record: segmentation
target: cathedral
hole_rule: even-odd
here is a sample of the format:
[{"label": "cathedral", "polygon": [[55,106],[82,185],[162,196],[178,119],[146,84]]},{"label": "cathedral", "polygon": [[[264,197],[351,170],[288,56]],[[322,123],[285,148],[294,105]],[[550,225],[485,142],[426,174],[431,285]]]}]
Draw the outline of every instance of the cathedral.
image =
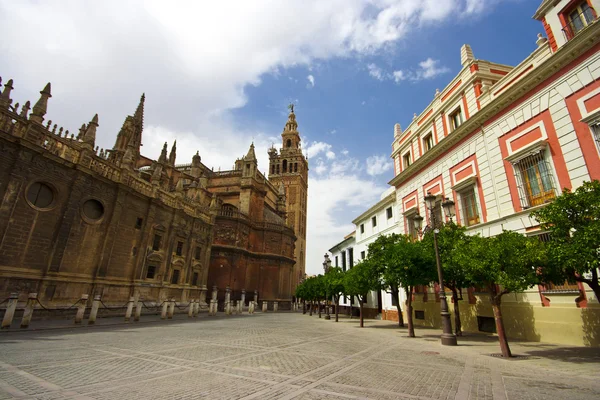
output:
[{"label": "cathedral", "polygon": [[34,292],[41,304],[58,307],[72,304],[86,294],[91,298],[100,295],[104,304],[115,305],[127,302],[130,297],[150,303],[172,298],[181,303],[196,299],[204,308],[213,291],[223,301],[227,290],[232,299],[278,301],[281,309],[289,308],[297,283],[303,278],[305,269],[308,163],[302,152],[296,118],[292,108],[282,134],[281,150],[269,149],[269,177],[259,171],[253,143],[246,155],[236,160],[234,170],[217,172],[203,164],[198,153],[187,163],[177,164],[176,143],[165,144],[158,159],[154,160],[141,154],[145,98],[143,94],[134,114],[126,117],[112,149],[99,149],[95,142],[100,119],[95,115],[74,134],[45,120],[52,87],[46,84],[33,108],[29,101],[21,106],[12,100],[13,80],[8,80],[0,94],[0,271],[0,298],[17,292],[21,301]]}]

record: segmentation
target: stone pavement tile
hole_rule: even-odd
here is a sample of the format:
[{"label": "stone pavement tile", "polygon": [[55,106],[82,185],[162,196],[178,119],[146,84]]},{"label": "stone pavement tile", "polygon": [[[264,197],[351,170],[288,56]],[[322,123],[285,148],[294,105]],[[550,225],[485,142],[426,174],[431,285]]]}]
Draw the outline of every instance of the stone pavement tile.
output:
[{"label": "stone pavement tile", "polygon": [[168,365],[140,359],[128,357],[121,357],[119,358],[105,359],[82,363],[73,363],[64,365],[49,367],[25,367],[22,369],[33,375],[46,381],[64,388],[71,388],[105,382],[109,383],[118,379],[139,376],[143,376],[150,373],[172,369],[174,368]]},{"label": "stone pavement tile", "polygon": [[293,336],[284,336],[269,334],[270,335],[253,336],[236,339],[227,342],[232,345],[250,346],[259,347],[269,348],[278,347],[283,347],[297,344],[302,343],[303,340],[301,340],[297,337]]},{"label": "stone pavement tile", "polygon": [[558,399],[579,400],[596,399],[600,398],[600,392],[592,390],[588,388],[559,383],[551,381],[527,379],[508,377],[503,378],[508,400],[537,400]]},{"label": "stone pavement tile", "polygon": [[298,352],[315,353],[325,355],[340,357],[345,357],[354,354],[367,348],[373,346],[373,343],[365,342],[364,343],[358,342],[348,341],[341,339],[343,340],[331,340],[316,342],[309,342],[293,347],[292,351]]},{"label": "stone pavement tile", "polygon": [[[449,371],[432,368],[421,368],[412,366],[407,369],[397,365],[390,365],[371,362],[367,362],[327,381],[344,385],[376,389],[397,393],[436,399],[454,399],[460,380],[462,370]],[[376,373],[365,373],[368,371],[376,371]]]},{"label": "stone pavement tile", "polygon": [[251,378],[255,380],[260,380],[272,384],[284,382],[290,379],[290,377],[285,375],[275,374],[261,370],[256,368],[250,369],[246,369],[231,367],[217,366],[204,367],[216,373],[228,374],[237,377],[242,377]]},{"label": "stone pavement tile", "polygon": [[221,365],[223,365],[257,369],[278,374],[293,376],[301,375],[305,373],[336,361],[336,358],[311,355],[299,354],[279,352],[260,354],[247,357],[240,360],[226,362]]},{"label": "stone pavement tile", "polygon": [[294,400],[336,400],[355,399],[359,397],[330,393],[320,390],[311,390],[311,391],[304,393],[299,396],[294,398]]},{"label": "stone pavement tile", "polygon": [[330,395],[334,394],[339,397],[331,397],[337,400],[341,396],[345,396],[341,398],[362,399],[393,400],[415,400],[417,399],[422,400],[423,398],[382,390],[375,388],[363,388],[355,386],[350,386],[327,383],[319,385],[320,386],[307,393],[326,393]]},{"label": "stone pavement tile", "polygon": [[82,347],[77,347],[68,349],[60,348],[51,348],[31,350],[14,350],[3,352],[1,357],[2,361],[17,366],[24,366],[28,365],[39,366],[46,364],[57,364],[62,362],[86,360],[91,360],[110,357],[114,357],[114,355],[109,354]]},{"label": "stone pavement tile", "polygon": [[489,371],[475,370],[473,376],[470,387],[469,400],[493,400],[492,387],[492,380],[490,376]]},{"label": "stone pavement tile", "polygon": [[6,385],[10,388],[14,388],[23,393],[27,395],[34,395],[42,393],[47,391],[47,389],[41,386],[34,381],[25,376],[12,371],[10,372],[0,372],[0,388],[3,393],[5,393],[1,396],[9,396],[7,397],[0,397],[1,398],[12,398],[12,396],[7,388],[1,388]]},{"label": "stone pavement tile", "polygon": [[217,374],[207,371],[192,371],[181,374],[147,381],[138,382],[130,385],[85,394],[89,397],[99,400],[125,399],[130,400],[159,400],[216,399],[237,399],[266,388],[270,385],[265,383],[241,378],[233,378],[229,376]]},{"label": "stone pavement tile", "polygon": [[252,353],[257,350],[234,347],[230,347],[219,345],[214,345],[205,344],[197,346],[188,347],[172,350],[167,350],[157,351],[156,354],[164,356],[197,362],[204,362],[221,359],[226,357],[241,356]]}]

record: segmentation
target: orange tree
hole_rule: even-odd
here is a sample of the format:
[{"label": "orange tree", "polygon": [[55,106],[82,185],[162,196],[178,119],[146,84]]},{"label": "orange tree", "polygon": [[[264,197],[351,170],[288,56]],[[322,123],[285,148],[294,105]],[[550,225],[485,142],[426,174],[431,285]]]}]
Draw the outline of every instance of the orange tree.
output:
[{"label": "orange tree", "polygon": [[507,358],[512,356],[505,333],[501,309],[501,300],[503,295],[510,293],[521,292],[539,283],[538,269],[546,264],[546,253],[543,244],[536,238],[527,237],[513,231],[504,231],[495,237],[486,237],[474,236],[463,246],[457,252],[456,258],[464,267],[467,278],[477,286],[486,287],[489,293],[502,355]]},{"label": "orange tree", "polygon": [[541,209],[531,213],[541,224],[541,228],[550,232],[550,241],[547,245],[550,263],[547,267],[541,270],[545,281],[556,283],[567,281],[571,282],[575,281],[585,283],[594,291],[596,298],[600,299],[600,284],[598,270],[600,266],[600,182],[596,180],[591,182],[586,182],[573,192],[565,188],[563,194]]}]

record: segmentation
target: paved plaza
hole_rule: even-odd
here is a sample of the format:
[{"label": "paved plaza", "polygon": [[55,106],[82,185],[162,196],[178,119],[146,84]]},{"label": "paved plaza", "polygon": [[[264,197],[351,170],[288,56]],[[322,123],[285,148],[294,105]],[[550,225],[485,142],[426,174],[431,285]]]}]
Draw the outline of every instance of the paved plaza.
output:
[{"label": "paved plaza", "polygon": [[187,320],[182,315],[171,321],[152,321],[144,323],[21,332],[16,331],[0,333],[0,399],[260,399],[337,399],[596,399],[600,397],[600,349],[581,349],[534,343],[512,343],[513,352],[521,357],[508,361],[492,356],[499,351],[495,338],[475,335],[460,340],[461,346],[453,348],[439,346],[437,330],[417,330],[418,339],[405,338],[406,332],[387,321],[366,320],[366,327],[360,330],[357,320],[342,319],[339,323],[296,313],[260,314]]}]

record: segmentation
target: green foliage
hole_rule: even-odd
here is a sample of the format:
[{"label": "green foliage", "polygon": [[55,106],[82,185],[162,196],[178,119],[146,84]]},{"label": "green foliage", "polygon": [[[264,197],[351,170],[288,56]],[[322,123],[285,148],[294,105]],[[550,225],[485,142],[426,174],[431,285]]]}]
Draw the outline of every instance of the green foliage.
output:
[{"label": "green foliage", "polygon": [[[465,270],[460,260],[461,256],[460,254],[465,251],[469,244],[470,236],[466,235],[466,228],[451,222],[441,225],[437,235],[438,247],[444,278],[444,285],[450,289],[460,289],[472,286],[472,284],[466,275]],[[422,241],[425,249],[431,253],[430,257],[435,257],[433,232],[429,231],[424,236]]]},{"label": "green foliage", "polygon": [[344,281],[344,273],[340,267],[334,267],[329,269],[327,273],[324,276],[324,282],[326,291],[328,296],[332,296],[337,300],[345,292]]},{"label": "green foliage", "polygon": [[374,266],[372,260],[366,259],[360,261],[353,267],[347,271],[344,275],[343,283],[345,294],[358,297],[364,301],[364,295],[368,293],[369,291],[378,289],[378,278],[374,272]]},{"label": "green foliage", "polygon": [[369,255],[368,259],[372,264],[372,269],[379,277],[378,283],[380,288],[388,290],[396,290],[400,287],[411,287],[417,285],[426,285],[435,280],[436,274],[435,259],[427,248],[425,243],[412,241],[410,237],[406,235],[392,234],[388,235],[380,236],[377,240],[369,245]]},{"label": "green foliage", "polygon": [[297,297],[305,300],[312,301],[323,299],[326,297],[325,290],[325,280],[323,275],[319,275],[317,276],[308,278],[296,288],[296,295]]},{"label": "green foliage", "polygon": [[472,236],[463,252],[457,253],[457,261],[464,266],[466,278],[478,286],[485,286],[491,289],[491,293],[495,293],[495,285],[502,285],[502,291],[498,295],[514,292],[521,292],[540,282],[537,270],[546,263],[544,245],[536,238],[528,237],[512,231],[504,231],[499,235],[492,237]]},{"label": "green foliage", "polygon": [[[531,214],[540,222],[542,229],[549,231],[551,239],[548,245],[548,255],[551,263],[543,272],[557,283],[567,280],[578,280],[588,283],[591,287],[598,286],[598,276],[595,272],[600,265],[600,182],[596,180],[591,182],[586,182],[574,192],[564,189],[564,193],[546,206]],[[591,272],[596,279],[584,279],[583,275]]]}]

